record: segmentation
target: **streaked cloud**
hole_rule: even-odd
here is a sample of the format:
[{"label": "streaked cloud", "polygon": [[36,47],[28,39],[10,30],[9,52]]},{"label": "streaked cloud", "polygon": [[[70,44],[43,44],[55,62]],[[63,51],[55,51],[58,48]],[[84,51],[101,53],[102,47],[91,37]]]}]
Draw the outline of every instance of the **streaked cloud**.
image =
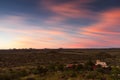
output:
[{"label": "streaked cloud", "polygon": [[57,3],[53,0],[43,0],[43,3],[46,8],[51,11],[57,14],[57,15],[61,15],[61,16],[74,18],[83,17],[90,16],[90,15],[92,12],[88,9],[86,9],[90,6],[87,6],[87,4],[93,2],[93,0],[90,1],[88,0],[83,1],[79,0],[72,1],[72,0],[71,1],[67,1],[64,3],[59,3],[55,4]]},{"label": "streaked cloud", "polygon": [[[12,3],[11,4],[5,6],[9,7],[10,5],[16,7],[17,9],[12,10],[11,8],[8,10],[1,5],[4,9],[3,11],[4,13],[3,15],[0,10],[0,45],[1,43],[0,48],[51,48],[62,48],[60,47],[67,48],[90,48],[95,47],[93,48],[112,47],[120,47],[120,23],[120,7],[117,5],[108,5],[110,1],[106,1],[107,5],[106,4],[107,8],[104,6],[100,7],[96,5],[99,0],[34,0],[36,1],[31,0],[28,4],[29,5],[25,4],[29,1],[19,1],[20,5],[11,5]],[[115,0],[111,0],[110,4],[116,4],[112,2],[118,2]],[[25,9],[20,6],[26,6],[26,8]],[[9,12],[5,13],[4,10]],[[101,1],[102,4],[105,1]],[[18,1],[12,0],[13,1],[17,2]],[[22,5],[20,4],[25,3]]]}]

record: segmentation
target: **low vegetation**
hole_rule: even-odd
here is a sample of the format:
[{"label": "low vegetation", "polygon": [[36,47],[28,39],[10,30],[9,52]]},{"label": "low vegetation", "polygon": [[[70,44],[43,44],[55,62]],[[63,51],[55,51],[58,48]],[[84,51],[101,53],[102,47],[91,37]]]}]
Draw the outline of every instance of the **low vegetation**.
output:
[{"label": "low vegetation", "polygon": [[[83,50],[75,49],[58,49],[52,50],[46,49],[40,50],[30,49],[18,50],[14,49],[16,50],[1,50],[0,53],[0,80],[120,80],[120,62],[119,64],[120,58],[120,49],[96,49],[98,50],[90,49],[81,49]],[[107,63],[108,67],[103,67],[100,65],[95,65],[97,59],[98,59]]]}]

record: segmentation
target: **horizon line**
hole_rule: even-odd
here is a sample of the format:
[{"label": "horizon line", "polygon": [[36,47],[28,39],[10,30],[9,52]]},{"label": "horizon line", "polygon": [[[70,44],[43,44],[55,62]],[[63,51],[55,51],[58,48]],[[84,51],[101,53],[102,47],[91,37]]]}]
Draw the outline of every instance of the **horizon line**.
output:
[{"label": "horizon line", "polygon": [[33,50],[37,50],[41,49],[39,50],[44,49],[120,49],[120,48],[11,48],[7,49],[0,49],[1,50],[29,50],[29,49]]}]

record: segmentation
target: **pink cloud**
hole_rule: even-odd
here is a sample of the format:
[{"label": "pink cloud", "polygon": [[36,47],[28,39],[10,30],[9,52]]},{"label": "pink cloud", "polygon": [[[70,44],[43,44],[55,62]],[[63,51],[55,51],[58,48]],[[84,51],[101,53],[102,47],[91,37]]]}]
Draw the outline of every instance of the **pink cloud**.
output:
[{"label": "pink cloud", "polygon": [[[14,41],[11,41],[9,46],[7,47],[15,47],[13,46],[20,48],[27,47],[27,48],[31,47],[40,48],[57,48],[61,47],[66,48],[64,47],[71,48],[76,48],[95,47],[112,47],[110,46],[117,47],[115,46],[119,47],[120,43],[120,36],[119,38],[120,32],[119,33],[120,27],[119,26],[120,20],[120,15],[119,17],[120,11],[120,9],[112,9],[99,14],[97,18],[99,17],[99,22],[93,24],[79,29],[79,30],[76,29],[72,26],[65,25],[61,27],[61,25],[56,25],[56,26],[49,29],[42,28],[44,27],[42,26],[34,26],[24,23],[25,19],[26,18],[19,17],[21,18],[17,17],[11,16],[2,20],[0,20],[0,22],[6,23],[8,24],[0,24],[0,31],[4,32],[5,34],[8,33],[11,35],[11,33],[18,34],[20,34],[19,35],[15,37]],[[46,19],[46,22],[51,24],[58,23],[62,21],[66,20],[66,17],[72,17],[76,18],[76,16],[74,17],[73,15],[77,15],[79,12],[79,10],[73,8],[77,8],[71,3],[67,3],[63,4],[52,6],[49,8],[56,12],[58,8],[58,16],[53,16],[48,19],[48,22]],[[74,32],[72,34],[68,32],[70,31],[69,30]],[[5,48],[7,46],[6,42],[5,44]],[[84,15],[84,13],[79,14],[82,15]],[[83,3],[84,3],[86,4],[87,3],[83,1]],[[63,8],[64,6],[66,8]],[[14,25],[15,27],[12,26]],[[54,7],[56,6],[56,8]],[[60,8],[61,6],[62,8]]]},{"label": "pink cloud", "polygon": [[[84,48],[95,47],[93,48],[102,47],[100,46],[104,47],[106,45],[102,44],[100,43],[102,42],[90,39],[80,38],[75,38],[71,40],[75,40],[73,41],[75,42],[71,41],[71,43],[67,44],[68,47],[73,48]],[[105,42],[104,41],[104,43],[105,43]]]},{"label": "pink cloud", "polygon": [[89,37],[89,39],[94,39],[95,38],[99,40],[97,43],[95,43],[96,39],[95,41],[93,40],[93,42],[88,43],[86,43],[90,41],[89,40],[84,43],[84,45],[89,46],[89,45],[92,46],[96,45],[97,47],[97,44],[99,48],[99,46],[103,47],[101,46],[109,47],[113,47],[111,46],[115,47],[119,47],[120,43],[119,40],[120,42],[120,36],[119,38],[120,34],[120,24],[119,26],[120,20],[120,14],[119,16],[120,12],[120,9],[112,9],[107,11],[106,11],[100,14],[101,17],[99,22],[93,24],[88,26],[86,26],[82,28],[80,28],[81,33],[80,31],[79,33],[81,34]]},{"label": "pink cloud", "polygon": [[91,17],[91,13],[92,14],[94,13],[92,12],[86,8],[89,7],[85,4],[95,1],[93,0],[88,0],[80,1],[82,0],[71,1],[64,3],[60,4],[56,4],[53,0],[43,0],[43,3],[44,7],[45,7],[49,10],[57,14],[57,15],[67,17],[74,18],[87,17]]},{"label": "pink cloud", "polygon": [[[8,34],[8,36],[15,36],[11,39],[15,40],[13,41],[10,39],[6,37],[4,38],[3,36],[3,39],[1,39],[0,38],[1,42],[5,42],[2,40],[7,39],[8,41],[9,43],[10,41],[9,46],[7,42],[3,43],[1,43],[5,46],[0,46],[0,48],[21,48],[25,47],[29,48],[30,47],[41,48],[50,47],[54,47],[54,48],[59,45],[64,45],[60,43],[58,39],[56,39],[57,36],[62,37],[63,35],[67,35],[67,33],[57,28],[53,28],[55,27],[48,29],[46,29],[39,26],[33,26],[25,23],[21,22],[21,20],[15,18],[17,17],[14,17],[11,16],[7,18],[6,16],[4,19],[5,20],[0,20],[1,23],[5,23],[4,24],[0,24],[0,31],[4,34]],[[16,20],[15,22],[13,21]],[[14,28],[13,26],[14,24]]]},{"label": "pink cloud", "polygon": [[[35,26],[25,23],[25,18],[18,16],[10,16],[6,17],[2,19],[0,19],[0,22],[4,24],[0,24],[0,31],[5,32],[13,33],[26,34],[34,34],[32,33],[37,34],[41,34],[42,35],[43,34],[54,35],[58,36],[56,35],[63,35],[66,33],[62,31],[61,30],[54,27],[53,27],[49,29],[42,28],[44,27],[42,26]],[[54,18],[59,20],[61,19],[58,18]]]},{"label": "pink cloud", "polygon": [[[120,9],[114,9],[101,13],[101,17],[100,22],[94,24],[86,27],[82,29],[85,31],[92,32],[104,33],[113,34],[119,34],[120,34],[120,33],[119,33],[120,29],[119,25],[120,27],[119,22],[120,24],[120,14],[119,16],[120,12]],[[118,32],[117,30],[118,30],[119,30]]]}]

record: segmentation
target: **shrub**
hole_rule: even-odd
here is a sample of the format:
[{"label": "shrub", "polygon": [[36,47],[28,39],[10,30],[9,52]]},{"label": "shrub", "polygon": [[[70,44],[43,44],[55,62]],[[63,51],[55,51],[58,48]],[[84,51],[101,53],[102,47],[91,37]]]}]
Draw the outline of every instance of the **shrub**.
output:
[{"label": "shrub", "polygon": [[42,66],[38,66],[37,69],[37,73],[41,75],[45,75],[47,73],[48,69],[46,67]]},{"label": "shrub", "polygon": [[35,78],[29,77],[27,78],[25,79],[27,80],[37,80]]},{"label": "shrub", "polygon": [[85,64],[85,69],[89,71],[92,71],[93,70],[93,66],[96,65],[90,60],[88,60]]}]

